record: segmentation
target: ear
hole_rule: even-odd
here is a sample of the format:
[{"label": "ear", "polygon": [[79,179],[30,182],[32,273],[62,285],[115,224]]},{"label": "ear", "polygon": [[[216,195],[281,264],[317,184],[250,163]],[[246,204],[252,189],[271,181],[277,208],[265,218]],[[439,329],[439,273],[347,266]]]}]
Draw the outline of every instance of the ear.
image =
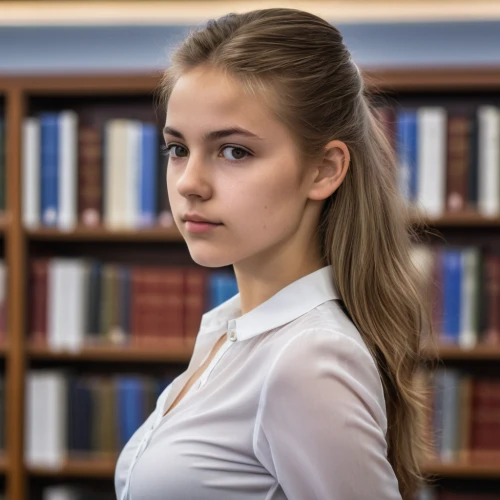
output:
[{"label": "ear", "polygon": [[331,140],[325,147],[323,155],[315,167],[315,177],[309,191],[308,197],[313,200],[323,200],[327,198],[336,191],[345,178],[350,162],[350,156],[348,148],[344,142],[337,140]]}]

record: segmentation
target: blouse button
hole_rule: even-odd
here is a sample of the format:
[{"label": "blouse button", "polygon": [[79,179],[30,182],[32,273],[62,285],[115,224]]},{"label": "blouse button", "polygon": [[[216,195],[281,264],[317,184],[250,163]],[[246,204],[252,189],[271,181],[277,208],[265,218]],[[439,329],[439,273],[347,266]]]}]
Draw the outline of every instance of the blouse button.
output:
[{"label": "blouse button", "polygon": [[237,338],[236,332],[234,330],[230,330],[229,333],[229,338],[231,341],[235,341]]}]

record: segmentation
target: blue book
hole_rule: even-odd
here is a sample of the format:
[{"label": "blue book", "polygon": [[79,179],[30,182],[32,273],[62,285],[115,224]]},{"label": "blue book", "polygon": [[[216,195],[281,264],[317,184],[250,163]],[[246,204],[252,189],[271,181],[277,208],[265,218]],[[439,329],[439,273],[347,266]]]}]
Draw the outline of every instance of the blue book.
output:
[{"label": "blue book", "polygon": [[[146,227],[155,225],[157,213],[157,186],[156,186],[158,171],[158,153],[159,146],[158,133],[155,125],[146,123],[142,123],[141,148],[140,189],[140,226]],[[161,182],[165,183],[165,179]]]},{"label": "blue book", "polygon": [[69,451],[88,452],[92,450],[92,424],[93,404],[91,390],[85,377],[71,376],[68,379],[68,432],[68,445]]},{"label": "blue book", "polygon": [[417,175],[418,161],[417,128],[417,114],[415,110],[402,110],[397,113],[397,149],[399,186],[402,194],[409,202],[414,203],[417,197],[418,181]]},{"label": "blue book", "polygon": [[117,407],[118,409],[118,424],[119,430],[118,434],[121,448],[125,445],[144,421],[146,417],[145,412],[146,405],[145,398],[145,391],[143,387],[142,380],[138,377],[126,376],[117,377],[118,399]]},{"label": "blue book", "polygon": [[462,276],[462,251],[453,249],[446,249],[442,252],[443,276],[443,341],[447,343],[458,343],[460,331],[461,288]]},{"label": "blue book", "polygon": [[225,302],[238,293],[236,278],[228,272],[212,272],[209,277],[209,300],[210,310]]},{"label": "blue book", "polygon": [[59,154],[59,117],[58,113],[47,113],[40,113],[41,144],[40,142],[41,154],[40,172],[41,192],[40,192],[42,223],[43,225],[55,227],[58,221],[58,211],[59,205],[58,192],[59,172],[58,174]]},{"label": "blue book", "polygon": [[224,302],[223,297],[223,285],[221,285],[223,281],[223,276],[219,273],[211,273],[208,280],[209,298],[208,296],[209,310],[210,310],[216,307]]},{"label": "blue book", "polygon": [[225,276],[225,286],[224,284],[225,289],[224,292],[225,300],[227,300],[231,298],[239,292],[237,285],[237,281],[234,275],[229,274]]}]

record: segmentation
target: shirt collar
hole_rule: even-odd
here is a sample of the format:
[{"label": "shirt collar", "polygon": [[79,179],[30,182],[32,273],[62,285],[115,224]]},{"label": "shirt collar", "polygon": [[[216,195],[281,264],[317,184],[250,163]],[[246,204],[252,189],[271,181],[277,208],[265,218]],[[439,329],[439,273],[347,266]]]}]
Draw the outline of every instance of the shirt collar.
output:
[{"label": "shirt collar", "polygon": [[288,323],[305,314],[316,307],[327,301],[340,298],[333,281],[332,266],[328,265],[297,280],[288,285],[264,302],[244,315],[241,314],[239,293],[203,315],[201,322],[200,334],[208,333],[226,327],[230,340],[245,340]]}]

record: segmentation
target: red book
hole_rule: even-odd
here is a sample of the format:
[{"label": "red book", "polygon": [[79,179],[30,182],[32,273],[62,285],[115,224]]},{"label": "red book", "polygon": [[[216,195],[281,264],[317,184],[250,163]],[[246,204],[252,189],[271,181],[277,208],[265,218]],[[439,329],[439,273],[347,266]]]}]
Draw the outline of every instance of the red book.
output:
[{"label": "red book", "polygon": [[184,305],[184,310],[185,324],[184,339],[189,346],[194,345],[199,331],[202,317],[205,310],[207,275],[207,271],[201,268],[189,267],[185,269],[184,278],[185,278]]},{"label": "red book", "polygon": [[28,299],[29,303],[28,310],[28,335],[34,343],[41,344],[45,344],[47,335],[47,302],[48,280],[48,259],[32,259],[29,265],[28,288]]},{"label": "red book", "polygon": [[498,404],[498,398],[496,394],[500,387],[498,382],[484,377],[473,380],[472,404],[471,419],[471,458],[478,462],[497,460],[500,458],[500,418]]},{"label": "red book", "polygon": [[183,340],[185,327],[184,314],[184,269],[180,267],[167,267],[159,270],[158,271],[161,278],[159,291],[162,302],[159,317],[161,319],[159,331],[159,339],[163,340],[166,338],[182,342]]},{"label": "red book", "polygon": [[448,143],[447,166],[447,186],[446,209],[450,212],[460,212],[465,210],[467,199],[468,176],[469,164],[470,130],[469,118],[462,114],[448,116]]},{"label": "red book", "polygon": [[147,267],[133,267],[131,279],[131,337],[133,342],[143,344],[160,344],[168,338],[182,340],[184,326],[183,307],[183,269],[176,267]]},{"label": "red book", "polygon": [[78,220],[81,225],[91,227],[99,226],[102,221],[102,154],[101,135],[98,125],[81,125],[78,132]]},{"label": "red book", "polygon": [[484,342],[489,345],[500,345],[500,312],[499,308],[500,304],[500,256],[493,253],[487,253],[485,256],[485,264],[486,280],[485,284],[488,300],[488,309],[487,328],[484,337]]}]

